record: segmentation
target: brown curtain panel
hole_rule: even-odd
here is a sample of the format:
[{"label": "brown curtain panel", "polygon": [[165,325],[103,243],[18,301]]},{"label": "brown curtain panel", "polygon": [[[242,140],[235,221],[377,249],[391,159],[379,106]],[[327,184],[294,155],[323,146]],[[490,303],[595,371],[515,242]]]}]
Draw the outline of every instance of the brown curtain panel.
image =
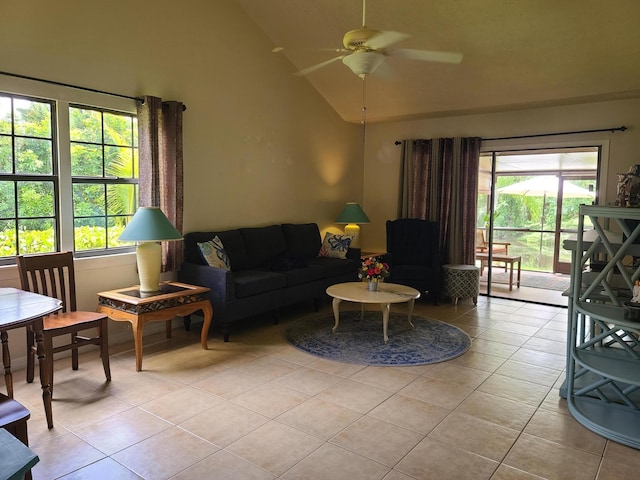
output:
[{"label": "brown curtain panel", "polygon": [[447,263],[474,265],[475,261],[475,233],[476,227],[479,156],[481,139],[477,137],[468,138],[440,138],[435,142],[431,140],[407,140],[403,141],[398,218],[420,218],[437,222],[440,230],[440,252]]},{"label": "brown curtain panel", "polygon": [[[182,124],[184,105],[177,101],[163,101],[158,97],[144,96],[144,103],[138,105],[139,153],[139,206],[158,206],[181,234],[183,230],[183,145]],[[182,242],[163,242],[162,271],[173,271],[178,269],[182,262]]]},{"label": "brown curtain panel", "polygon": [[430,175],[432,160],[432,140],[404,140],[402,144],[402,159],[400,181],[398,211],[398,218],[417,218],[426,219],[428,211]]}]

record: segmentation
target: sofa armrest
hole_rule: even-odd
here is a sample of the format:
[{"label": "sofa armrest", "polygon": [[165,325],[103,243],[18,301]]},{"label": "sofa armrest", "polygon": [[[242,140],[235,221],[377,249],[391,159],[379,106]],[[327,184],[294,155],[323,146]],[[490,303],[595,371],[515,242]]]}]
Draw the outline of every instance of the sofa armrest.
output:
[{"label": "sofa armrest", "polygon": [[349,247],[346,256],[349,259],[360,260],[361,256],[361,249],[359,248],[353,247]]},{"label": "sofa armrest", "polygon": [[179,280],[185,283],[197,285],[206,287],[210,289],[210,297],[215,305],[222,305],[234,301],[235,297],[235,289],[232,272],[225,269],[191,263],[184,263],[181,269],[178,273]]}]

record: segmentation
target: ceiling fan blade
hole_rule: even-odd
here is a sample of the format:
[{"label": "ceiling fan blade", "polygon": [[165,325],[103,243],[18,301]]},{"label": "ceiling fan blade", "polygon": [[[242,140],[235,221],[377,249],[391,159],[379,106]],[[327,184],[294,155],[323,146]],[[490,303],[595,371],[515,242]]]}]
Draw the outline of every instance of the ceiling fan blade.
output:
[{"label": "ceiling fan blade", "polygon": [[299,76],[305,76],[334,62],[340,60],[344,58],[344,54],[330,59],[320,63],[306,68],[294,73],[294,75]]},{"label": "ceiling fan blade", "polygon": [[426,61],[448,63],[457,64],[461,62],[463,57],[462,53],[436,51],[432,51],[411,49],[395,49],[387,53],[390,55],[407,59],[421,61]]},{"label": "ceiling fan blade", "polygon": [[366,41],[366,45],[368,48],[377,49],[383,49],[391,45],[407,39],[411,36],[404,33],[392,31],[382,31],[378,34]]}]

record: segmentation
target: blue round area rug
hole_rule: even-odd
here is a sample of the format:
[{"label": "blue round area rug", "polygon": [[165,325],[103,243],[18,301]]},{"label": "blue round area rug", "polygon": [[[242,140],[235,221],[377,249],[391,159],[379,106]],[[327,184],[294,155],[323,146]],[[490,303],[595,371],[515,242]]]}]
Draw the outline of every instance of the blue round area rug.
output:
[{"label": "blue round area rug", "polygon": [[422,365],[441,362],[458,357],[468,350],[471,344],[471,339],[464,331],[447,323],[412,315],[413,329],[408,323],[406,314],[390,312],[388,331],[389,342],[385,344],[383,339],[382,322],[382,313],[378,311],[366,311],[362,320],[360,311],[341,311],[339,326],[336,333],[332,332],[334,318],[332,313],[319,313],[299,319],[285,331],[286,340],[300,350],[325,359],[346,363],[376,366],[401,366]]}]

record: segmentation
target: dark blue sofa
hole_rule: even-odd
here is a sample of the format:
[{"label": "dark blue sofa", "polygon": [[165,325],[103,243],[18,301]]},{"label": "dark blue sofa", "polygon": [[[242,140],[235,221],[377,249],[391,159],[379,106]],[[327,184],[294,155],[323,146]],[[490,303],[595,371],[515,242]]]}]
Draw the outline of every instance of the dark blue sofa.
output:
[{"label": "dark blue sofa", "polygon": [[[228,341],[232,323],[266,312],[273,312],[276,319],[280,308],[310,300],[314,302],[317,310],[322,299],[326,297],[325,289],[332,284],[357,280],[357,270],[359,266],[359,249],[350,249],[346,259],[317,257],[322,241],[317,223],[287,224],[237,229],[215,232],[192,232],[184,235],[184,262],[178,274],[179,281],[210,288],[209,296],[214,312],[212,326],[221,328],[224,341]],[[231,263],[231,270],[212,267],[205,262],[197,244],[211,240],[217,235],[220,239]]]}]

